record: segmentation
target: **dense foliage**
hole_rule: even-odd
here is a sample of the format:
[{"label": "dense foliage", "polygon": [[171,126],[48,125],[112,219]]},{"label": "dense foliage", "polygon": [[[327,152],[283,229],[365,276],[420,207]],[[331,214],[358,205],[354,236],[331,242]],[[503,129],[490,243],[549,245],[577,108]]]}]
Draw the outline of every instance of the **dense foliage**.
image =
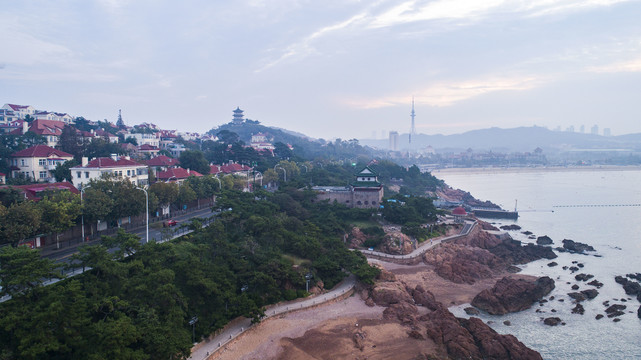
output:
[{"label": "dense foliage", "polygon": [[[141,246],[135,236],[122,232],[113,237],[104,239],[102,245],[84,247],[77,256],[80,266],[93,268],[81,275],[44,287],[16,284],[14,275],[0,276],[0,285],[12,284],[14,299],[0,305],[0,359],[169,359],[188,357],[192,343],[189,319],[199,317],[195,329],[197,336],[206,336],[239,315],[260,319],[264,305],[305,295],[305,274],[312,273],[314,283],[323,282],[326,288],[332,287],[346,276],[345,271],[350,271],[369,284],[377,273],[360,253],[349,251],[340,238],[350,219],[363,219],[372,215],[367,211],[350,209],[334,204],[312,204],[309,200],[313,195],[307,192],[253,193],[226,191],[219,197],[218,205],[225,209],[210,226],[175,241],[161,244],[152,243]],[[32,258],[34,250],[20,248],[20,256],[0,256],[0,268],[8,267],[7,259]],[[50,264],[46,261],[38,274],[50,273]],[[26,277],[30,285],[35,280],[31,277]],[[108,251],[108,247],[114,247],[120,251]]]}]

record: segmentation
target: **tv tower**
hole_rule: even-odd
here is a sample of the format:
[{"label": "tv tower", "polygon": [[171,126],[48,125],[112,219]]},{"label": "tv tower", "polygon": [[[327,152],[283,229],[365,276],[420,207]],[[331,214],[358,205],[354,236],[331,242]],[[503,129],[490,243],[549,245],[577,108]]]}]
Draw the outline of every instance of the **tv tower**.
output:
[{"label": "tv tower", "polygon": [[414,101],[414,97],[412,97],[412,101],[411,120],[411,127],[409,135],[409,144],[411,145],[412,140],[412,136],[415,135],[415,118]]}]

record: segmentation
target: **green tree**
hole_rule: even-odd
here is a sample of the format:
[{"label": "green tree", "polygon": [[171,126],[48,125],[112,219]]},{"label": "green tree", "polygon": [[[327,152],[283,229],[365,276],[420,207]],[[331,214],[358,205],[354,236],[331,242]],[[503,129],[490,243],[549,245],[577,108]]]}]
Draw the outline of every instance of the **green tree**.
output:
[{"label": "green tree", "polygon": [[103,245],[110,249],[117,249],[114,253],[116,259],[123,259],[128,256],[130,256],[137,252],[140,248],[140,238],[133,234],[127,233],[124,229],[120,228],[115,236],[112,237],[108,236],[103,236],[102,241]]},{"label": "green tree", "polygon": [[0,218],[0,228],[2,232],[1,244],[11,244],[14,248],[23,240],[30,236],[35,235],[40,226],[42,217],[42,212],[33,201],[24,201],[14,203],[8,208],[6,215]]},{"label": "green tree", "polygon": [[75,127],[68,125],[66,125],[62,130],[58,143],[57,147],[61,150],[68,153],[74,155],[74,159],[79,162],[81,159],[84,151],[85,143],[84,139],[79,134]]},{"label": "green tree", "polygon": [[59,249],[59,234],[75,225],[75,220],[81,215],[81,209],[79,196],[74,194],[69,191],[57,191],[48,195],[44,196],[42,200],[36,203],[42,215],[40,226],[41,233],[54,233],[56,237],[56,244]]},{"label": "green tree", "polygon": [[183,205],[185,205],[192,201],[196,200],[196,194],[189,184],[185,183],[179,187],[179,190],[178,195],[175,201],[175,204],[182,209]]},{"label": "green tree", "polygon": [[72,182],[72,175],[69,169],[80,164],[74,159],[63,162],[65,163],[60,164],[59,162],[53,172],[55,178],[57,182],[67,181]]},{"label": "green tree", "polygon": [[189,169],[194,170],[204,175],[209,174],[210,170],[209,162],[208,162],[203,153],[203,152],[195,150],[187,150],[182,152],[179,159],[180,161],[181,167]]},{"label": "green tree", "polygon": [[176,201],[178,197],[179,192],[179,188],[177,184],[173,183],[158,182],[153,184],[149,187],[149,192],[155,195],[158,200],[159,206],[164,207],[168,206]]},{"label": "green tree", "polygon": [[13,297],[24,295],[43,284],[47,280],[53,278],[60,278],[60,274],[57,270],[56,266],[50,259],[42,258],[39,251],[30,248],[26,246],[12,247],[6,246],[0,249],[0,296],[9,295]]}]

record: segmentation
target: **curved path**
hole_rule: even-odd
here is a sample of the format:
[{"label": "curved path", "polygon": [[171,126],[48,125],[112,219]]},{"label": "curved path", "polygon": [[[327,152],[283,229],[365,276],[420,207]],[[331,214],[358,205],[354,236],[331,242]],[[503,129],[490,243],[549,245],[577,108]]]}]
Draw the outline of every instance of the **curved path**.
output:
[{"label": "curved path", "polygon": [[392,255],[376,251],[359,249],[366,257],[375,258],[394,262],[394,260],[399,261],[406,261],[413,260],[425,253],[428,250],[441,243],[453,240],[462,237],[467,236],[478,223],[474,220],[466,220],[462,229],[459,234],[427,241],[409,254],[401,255]]},{"label": "curved path", "polygon": [[[323,303],[336,299],[352,290],[356,283],[356,277],[352,274],[332,289],[331,291],[301,300],[276,304],[266,309],[264,319],[289,312],[316,306]],[[193,349],[189,359],[194,360],[201,360],[206,359],[222,348],[229,342],[235,339],[245,331],[252,327],[251,319],[241,317],[234,320],[224,328],[221,333],[196,345]]]},{"label": "curved path", "polygon": [[[229,342],[235,339],[244,332],[252,327],[251,319],[240,317],[231,322],[217,335],[201,342],[195,345],[189,358],[191,360],[202,360],[207,359],[225,346]],[[266,310],[264,319],[289,312],[316,306],[335,299],[348,292],[354,288],[356,281],[356,277],[352,274],[333,289],[327,293],[304,299],[291,302],[286,302],[273,305]],[[360,250],[364,255],[368,257],[381,259],[385,261],[400,261],[413,260],[420,256],[428,250],[441,243],[462,237],[468,235],[475,226],[477,222],[472,220],[468,220],[459,234],[446,237],[427,242],[422,245],[409,254],[403,255],[392,255],[380,252],[367,250]]]}]

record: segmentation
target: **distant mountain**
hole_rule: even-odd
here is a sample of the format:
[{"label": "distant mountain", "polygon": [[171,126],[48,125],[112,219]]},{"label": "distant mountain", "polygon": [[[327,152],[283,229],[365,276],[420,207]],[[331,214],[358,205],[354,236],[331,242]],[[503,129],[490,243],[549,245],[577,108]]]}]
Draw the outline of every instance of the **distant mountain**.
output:
[{"label": "distant mountain", "polygon": [[[554,131],[541,127],[522,127],[507,129],[493,128],[469,131],[461,134],[447,135],[435,135],[417,134],[413,139],[413,148],[424,148],[430,145],[439,152],[452,151],[461,151],[470,148],[477,151],[512,152],[523,152],[532,151],[538,147],[548,152],[562,151],[576,149],[618,149],[641,150],[641,133],[607,137],[598,135],[559,131]],[[378,140],[363,139],[359,141],[361,145],[368,145],[380,149],[389,149],[389,139]],[[399,150],[408,149],[408,134],[401,134],[399,138]]]}]

